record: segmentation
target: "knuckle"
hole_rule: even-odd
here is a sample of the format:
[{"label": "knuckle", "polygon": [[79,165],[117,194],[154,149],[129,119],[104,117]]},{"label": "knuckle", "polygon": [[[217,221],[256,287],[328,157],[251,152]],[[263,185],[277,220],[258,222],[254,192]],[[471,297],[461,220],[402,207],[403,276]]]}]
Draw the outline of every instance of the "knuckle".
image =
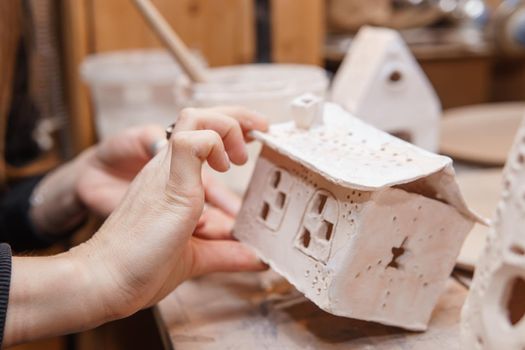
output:
[{"label": "knuckle", "polygon": [[173,147],[180,149],[185,149],[190,147],[191,145],[191,138],[189,134],[189,133],[184,132],[180,132],[173,135],[170,139],[170,141]]},{"label": "knuckle", "polygon": [[203,191],[198,188],[186,188],[179,184],[168,181],[164,193],[165,198],[165,202],[171,207],[169,208],[175,207],[191,209],[189,213],[187,213],[188,218],[194,218],[194,216],[199,217],[201,212],[204,205],[204,196]]},{"label": "knuckle", "polygon": [[201,130],[197,131],[180,132],[173,135],[170,141],[172,148],[183,152],[187,152],[199,158],[206,157],[205,153],[210,151],[213,147],[222,145],[222,138],[215,130]]},{"label": "knuckle", "polygon": [[213,145],[212,146],[222,142],[222,138],[221,137],[216,131],[212,130],[203,130],[202,132],[204,136],[205,136],[207,140],[209,145]]},{"label": "knuckle", "polygon": [[225,119],[227,124],[230,129],[235,129],[240,128],[239,121],[236,119],[230,116],[226,116],[226,118]]}]

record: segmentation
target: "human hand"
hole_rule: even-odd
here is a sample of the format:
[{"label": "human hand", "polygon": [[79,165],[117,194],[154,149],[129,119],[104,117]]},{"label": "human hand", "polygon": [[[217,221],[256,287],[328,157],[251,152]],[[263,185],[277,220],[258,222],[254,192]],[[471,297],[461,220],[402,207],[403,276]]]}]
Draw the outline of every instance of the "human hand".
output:
[{"label": "human hand", "polygon": [[[83,154],[78,162],[82,164],[79,168],[76,186],[76,191],[83,204],[92,211],[106,218],[114,210],[123,197],[131,181],[147,162],[164,146],[165,136],[164,130],[156,125],[148,125],[129,129],[103,141]],[[203,183],[206,202],[221,210],[230,216],[235,217],[241,206],[241,200],[238,196],[219,181],[203,170]],[[232,107],[217,107],[206,110],[213,113],[226,113],[230,111],[241,114]]]},{"label": "human hand", "polygon": [[[147,125],[128,129],[105,140],[85,151],[72,161],[63,165],[46,176],[35,190],[33,204],[30,211],[30,215],[35,226],[41,233],[50,236],[59,236],[77,226],[85,217],[88,211],[105,218],[115,209],[122,199],[131,181],[147,162],[153,157],[165,140],[165,134],[162,127],[154,125]],[[219,182],[208,175],[204,177],[205,198],[207,202],[231,216],[235,216],[240,207],[240,199]],[[217,107],[208,109],[206,113],[220,113],[235,110],[231,107]]]},{"label": "human hand", "polygon": [[255,129],[264,130],[268,127],[266,121],[257,115],[242,108],[188,109],[182,112],[168,145],[151,161],[147,164],[133,181],[123,200],[92,239],[70,251],[73,261],[86,268],[94,284],[99,286],[96,298],[102,302],[105,310],[110,310],[111,318],[123,317],[140,309],[155,304],[182,282],[190,277],[215,271],[260,270],[266,268],[247,247],[223,234],[223,229],[216,230],[219,234],[199,235],[198,231],[193,235],[204,207],[205,193],[201,176],[203,162],[207,161],[210,167],[218,171],[228,171],[230,161],[239,165],[246,162],[247,156],[244,140],[248,131]]},{"label": "human hand", "polygon": [[[3,345],[7,346],[31,340],[88,329],[117,318],[121,318],[157,302],[185,279],[213,271],[259,270],[266,268],[247,247],[233,240],[229,234],[233,220],[223,210],[235,213],[237,204],[227,200],[229,194],[217,186],[204,187],[201,177],[201,167],[204,160],[217,171],[225,171],[231,162],[241,164],[247,160],[243,136],[251,129],[265,130],[268,124],[258,116],[240,108],[185,110],[167,147],[143,168],[132,183],[123,200],[97,233],[89,241],[59,255],[46,257],[14,257],[12,264],[12,274]],[[205,198],[222,206],[222,211],[210,206],[201,216]],[[71,170],[62,172],[65,187],[71,186]],[[53,176],[59,186],[60,176]]]},{"label": "human hand", "polygon": [[79,170],[75,186],[75,191],[83,205],[92,212],[106,218],[117,206],[124,196],[130,183],[143,167],[156,153],[155,146],[165,139],[165,131],[158,125],[147,125],[128,129],[105,140],[84,152],[77,161]]},{"label": "human hand", "polygon": [[41,234],[49,237],[62,235],[70,231],[83,221],[88,211],[95,213],[103,217],[107,217],[120,201],[124,195],[131,181],[140,170],[154,155],[153,146],[165,138],[163,128],[152,125],[132,128],[109,138],[88,149],[71,161],[63,165],[46,175],[40,182],[33,193],[31,202],[30,215],[34,225]]},{"label": "human hand", "polygon": [[235,217],[229,215],[222,210],[206,204],[205,206],[194,231],[194,236],[207,239],[233,239],[232,232],[235,221]]}]

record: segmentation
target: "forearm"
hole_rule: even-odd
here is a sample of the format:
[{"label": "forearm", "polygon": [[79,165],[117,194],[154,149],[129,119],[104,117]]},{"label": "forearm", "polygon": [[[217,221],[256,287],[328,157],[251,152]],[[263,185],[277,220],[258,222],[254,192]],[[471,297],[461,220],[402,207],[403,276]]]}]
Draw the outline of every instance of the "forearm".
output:
[{"label": "forearm", "polygon": [[69,333],[91,328],[108,321],[103,305],[98,299],[96,290],[96,281],[92,281],[88,270],[80,266],[70,257],[69,252],[51,257],[13,257],[11,284],[4,336],[4,347],[36,339]]}]

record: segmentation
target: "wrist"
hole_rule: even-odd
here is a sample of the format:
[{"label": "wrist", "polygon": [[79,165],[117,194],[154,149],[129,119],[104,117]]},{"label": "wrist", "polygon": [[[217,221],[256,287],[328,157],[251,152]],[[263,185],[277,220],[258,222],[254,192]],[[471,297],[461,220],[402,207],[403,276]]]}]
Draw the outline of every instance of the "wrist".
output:
[{"label": "wrist", "polygon": [[123,318],[129,316],[141,308],[137,303],[139,299],[127,292],[125,283],[121,280],[120,275],[114,266],[118,259],[112,251],[116,251],[110,247],[109,242],[100,242],[96,233],[91,239],[84,243],[71,249],[66,253],[69,263],[73,266],[81,280],[81,284],[85,286],[86,296],[86,303],[89,304],[93,320],[97,325]]},{"label": "wrist", "polygon": [[103,313],[97,307],[97,301],[90,291],[94,287],[88,273],[67,253],[49,257],[13,257],[11,284],[8,309],[4,334],[4,347],[41,338],[80,331],[94,327],[104,322]]},{"label": "wrist", "polygon": [[81,304],[85,306],[86,317],[85,318],[86,322],[83,326],[84,329],[91,328],[110,321],[114,320],[107,308],[105,288],[105,283],[102,276],[96,273],[97,268],[97,264],[93,263],[94,257],[90,254],[84,254],[83,250],[86,243],[82,243],[81,245],[61,255],[64,260],[64,264],[73,276],[81,292],[78,297],[82,299]]}]

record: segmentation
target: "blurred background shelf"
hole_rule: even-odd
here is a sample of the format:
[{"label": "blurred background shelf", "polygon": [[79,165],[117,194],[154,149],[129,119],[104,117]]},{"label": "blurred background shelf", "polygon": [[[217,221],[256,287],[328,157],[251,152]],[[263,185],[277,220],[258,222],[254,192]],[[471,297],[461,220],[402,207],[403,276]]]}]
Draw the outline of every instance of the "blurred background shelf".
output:
[{"label": "blurred background shelf", "polygon": [[[330,10],[342,0],[227,0],[218,2],[213,0],[153,0],[155,4],[189,47],[199,54],[212,67],[248,63],[267,60],[279,63],[303,63],[325,66],[334,73],[351,42],[352,33],[333,30],[334,25]],[[445,109],[453,107],[492,102],[525,100],[525,54],[509,55],[503,54],[494,41],[494,32],[490,29],[479,30],[473,26],[454,25],[420,26],[402,29],[403,35],[437,92]],[[161,47],[160,43],[128,0],[61,0],[66,79],[74,147],[77,152],[91,144],[96,140],[88,94],[79,76],[78,67],[87,55],[117,50]],[[392,22],[399,26],[414,24],[406,14]],[[486,1],[487,9],[493,11],[500,5],[501,0]],[[387,1],[375,0],[367,4],[371,8],[377,3],[384,7]],[[425,21],[437,20],[424,11]],[[497,17],[498,23],[505,23],[503,19]],[[420,13],[406,10],[408,14]]]}]

